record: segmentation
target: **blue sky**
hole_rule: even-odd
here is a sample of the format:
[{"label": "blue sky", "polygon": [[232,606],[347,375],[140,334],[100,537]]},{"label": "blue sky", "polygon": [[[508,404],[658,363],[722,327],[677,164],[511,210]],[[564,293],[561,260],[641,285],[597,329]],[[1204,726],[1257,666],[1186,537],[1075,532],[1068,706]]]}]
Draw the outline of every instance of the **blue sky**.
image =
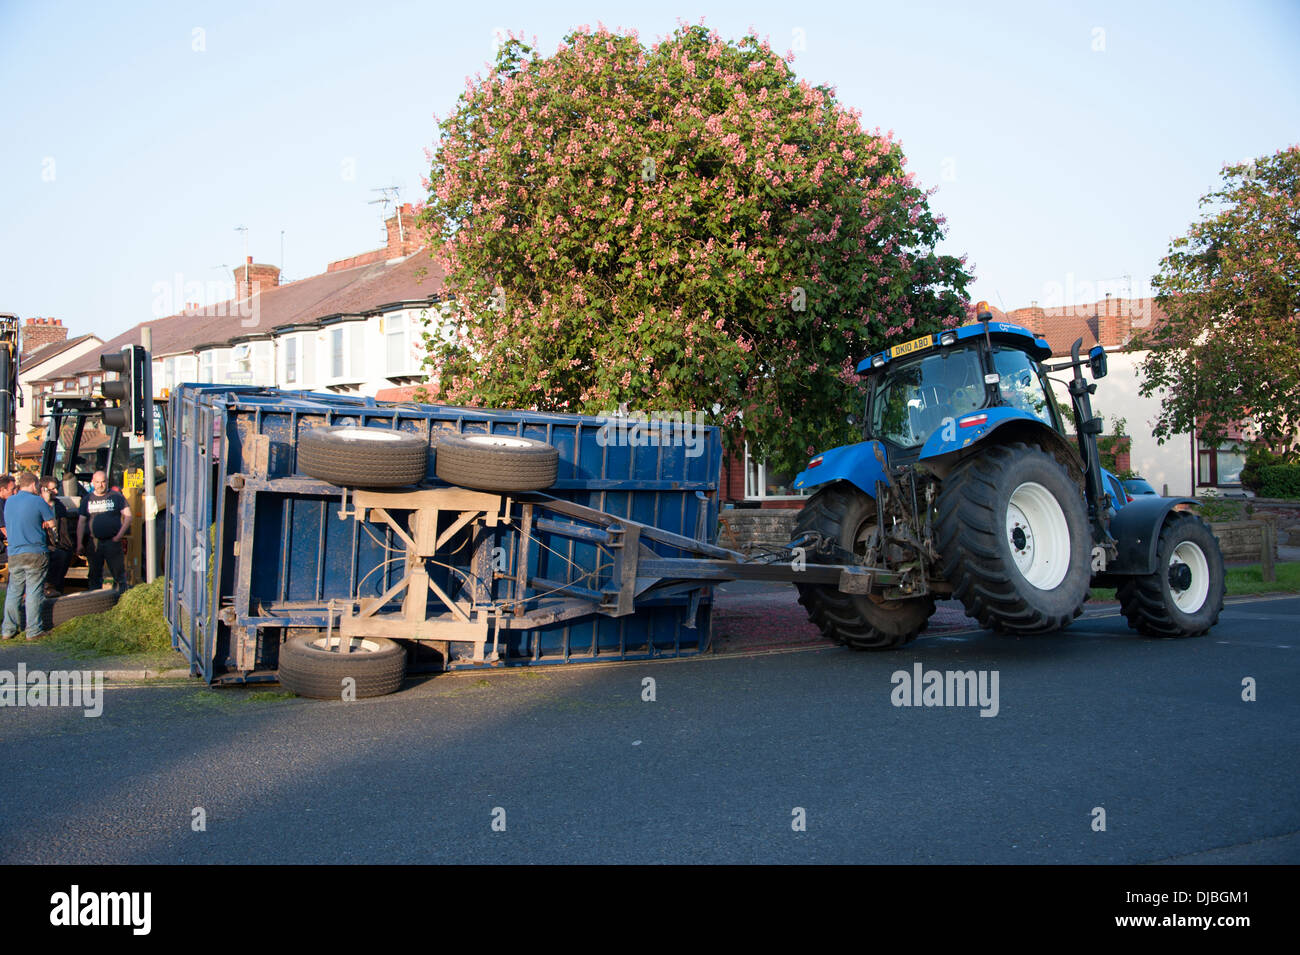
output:
[{"label": "blue sky", "polygon": [[1300,2],[1039,4],[891,3],[817,4],[554,4],[309,3],[87,4],[0,1],[0,116],[5,134],[0,156],[0,311],[61,318],[77,334],[91,330],[107,338],[155,314],[173,290],[203,288],[205,300],[217,296],[243,254],[244,233],[254,260],[280,264],[282,231],[287,278],[318,274],[329,261],[383,245],[375,188],[397,184],[404,200],[419,200],[436,113],[450,112],[468,74],[487,69],[497,29],[521,31],[549,55],[563,35],[579,24],[636,28],[645,42],[670,33],[680,18],[704,21],[730,39],[754,29],[781,52],[794,48],[798,75],[836,88],[840,101],[859,109],[867,126],[895,130],[922,185],[940,187],[931,204],[949,220],[945,250],[968,253],[977,275],[973,296],[1007,307],[1092,300],[1103,286],[1142,292],[1168,245],[1197,215],[1197,199],[1216,185],[1221,164],[1275,151],[1300,139]]}]

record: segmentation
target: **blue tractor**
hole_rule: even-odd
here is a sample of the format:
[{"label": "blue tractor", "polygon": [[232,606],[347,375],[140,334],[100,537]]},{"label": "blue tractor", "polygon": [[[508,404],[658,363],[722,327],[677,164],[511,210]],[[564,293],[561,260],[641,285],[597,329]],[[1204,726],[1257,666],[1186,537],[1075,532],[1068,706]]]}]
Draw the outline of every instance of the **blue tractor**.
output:
[{"label": "blue tractor", "polygon": [[[1219,619],[1225,588],[1222,554],[1210,528],[1194,513],[1195,499],[1142,496],[1127,502],[1121,483],[1101,466],[1097,445],[1103,422],[1092,414],[1090,399],[1097,386],[1084,380],[1085,365],[1094,380],[1105,376],[1108,361],[1101,345],[1080,358],[1082,340],[1075,342],[1069,361],[1046,365],[1051,352],[1046,341],[1020,325],[993,321],[985,303],[979,303],[976,323],[898,344],[859,363],[867,388],[862,442],[817,454],[795,480],[796,488],[818,488],[799,514],[793,545],[810,549],[820,561],[860,565],[878,580],[851,593],[828,585],[799,584],[800,601],[826,637],[857,649],[889,649],[907,644],[925,627],[939,597],[955,597],[981,625],[1002,632],[1030,634],[1062,629],[1080,614],[1091,587],[1115,587],[1129,626],[1148,636],[1183,637],[1205,634]],[[1047,372],[1073,370],[1068,384],[1078,439],[1068,439],[1065,418],[1048,383]]]}]

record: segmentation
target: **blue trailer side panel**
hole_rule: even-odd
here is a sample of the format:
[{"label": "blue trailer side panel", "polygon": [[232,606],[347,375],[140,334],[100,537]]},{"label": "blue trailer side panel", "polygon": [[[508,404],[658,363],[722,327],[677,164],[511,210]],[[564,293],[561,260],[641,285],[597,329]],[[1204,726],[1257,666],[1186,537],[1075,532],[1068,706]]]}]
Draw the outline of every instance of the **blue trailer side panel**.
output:
[{"label": "blue trailer side panel", "polygon": [[[268,678],[275,668],[279,637],[286,628],[327,626],[331,601],[383,594],[401,575],[401,543],[393,529],[340,516],[342,492],[297,472],[297,439],[307,429],[342,425],[391,428],[423,437],[431,447],[428,478],[434,484],[434,449],[439,431],[512,434],[546,441],[558,449],[560,458],[554,496],[709,543],[716,540],[721,443],[717,428],[663,432],[664,447],[603,441],[603,419],[585,416],[381,403],[365,398],[229,386],[184,385],[172,392],[166,610],[175,646],[190,657],[192,670],[210,680]],[[629,617],[586,616],[536,629],[502,631],[510,663],[556,663],[699,653],[708,648],[710,632],[708,589],[703,588],[693,617],[689,594],[661,598]],[[573,586],[608,570],[608,548],[567,535],[536,530],[537,545],[529,554],[529,576]],[[465,586],[463,572],[430,566],[431,579],[449,593]],[[448,542],[467,566],[473,549],[467,533]],[[518,548],[513,527],[500,533],[499,546],[513,559]],[[241,482],[252,473],[267,476],[257,493]],[[656,543],[651,548],[663,556],[679,556],[680,550]],[[448,665],[458,665],[460,646],[448,646]]]}]

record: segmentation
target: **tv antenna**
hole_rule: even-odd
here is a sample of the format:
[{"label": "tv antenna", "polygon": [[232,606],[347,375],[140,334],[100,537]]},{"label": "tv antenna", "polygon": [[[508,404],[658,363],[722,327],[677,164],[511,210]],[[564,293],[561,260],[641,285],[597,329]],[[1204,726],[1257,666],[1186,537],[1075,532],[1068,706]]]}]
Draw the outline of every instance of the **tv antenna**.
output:
[{"label": "tv antenna", "polygon": [[400,186],[395,185],[375,188],[369,191],[381,193],[378,198],[368,201],[368,204],[380,205],[383,219],[386,223],[388,208],[390,204],[395,206],[397,211],[397,220],[399,231],[399,241],[404,242],[404,226],[401,215]]}]

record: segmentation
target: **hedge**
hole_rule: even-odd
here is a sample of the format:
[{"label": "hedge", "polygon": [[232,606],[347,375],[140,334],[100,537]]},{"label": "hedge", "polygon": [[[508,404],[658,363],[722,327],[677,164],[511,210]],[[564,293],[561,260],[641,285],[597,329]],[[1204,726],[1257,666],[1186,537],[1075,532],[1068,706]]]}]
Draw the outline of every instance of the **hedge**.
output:
[{"label": "hedge", "polygon": [[1259,467],[1259,485],[1258,496],[1268,498],[1300,499],[1300,464],[1278,464]]}]

